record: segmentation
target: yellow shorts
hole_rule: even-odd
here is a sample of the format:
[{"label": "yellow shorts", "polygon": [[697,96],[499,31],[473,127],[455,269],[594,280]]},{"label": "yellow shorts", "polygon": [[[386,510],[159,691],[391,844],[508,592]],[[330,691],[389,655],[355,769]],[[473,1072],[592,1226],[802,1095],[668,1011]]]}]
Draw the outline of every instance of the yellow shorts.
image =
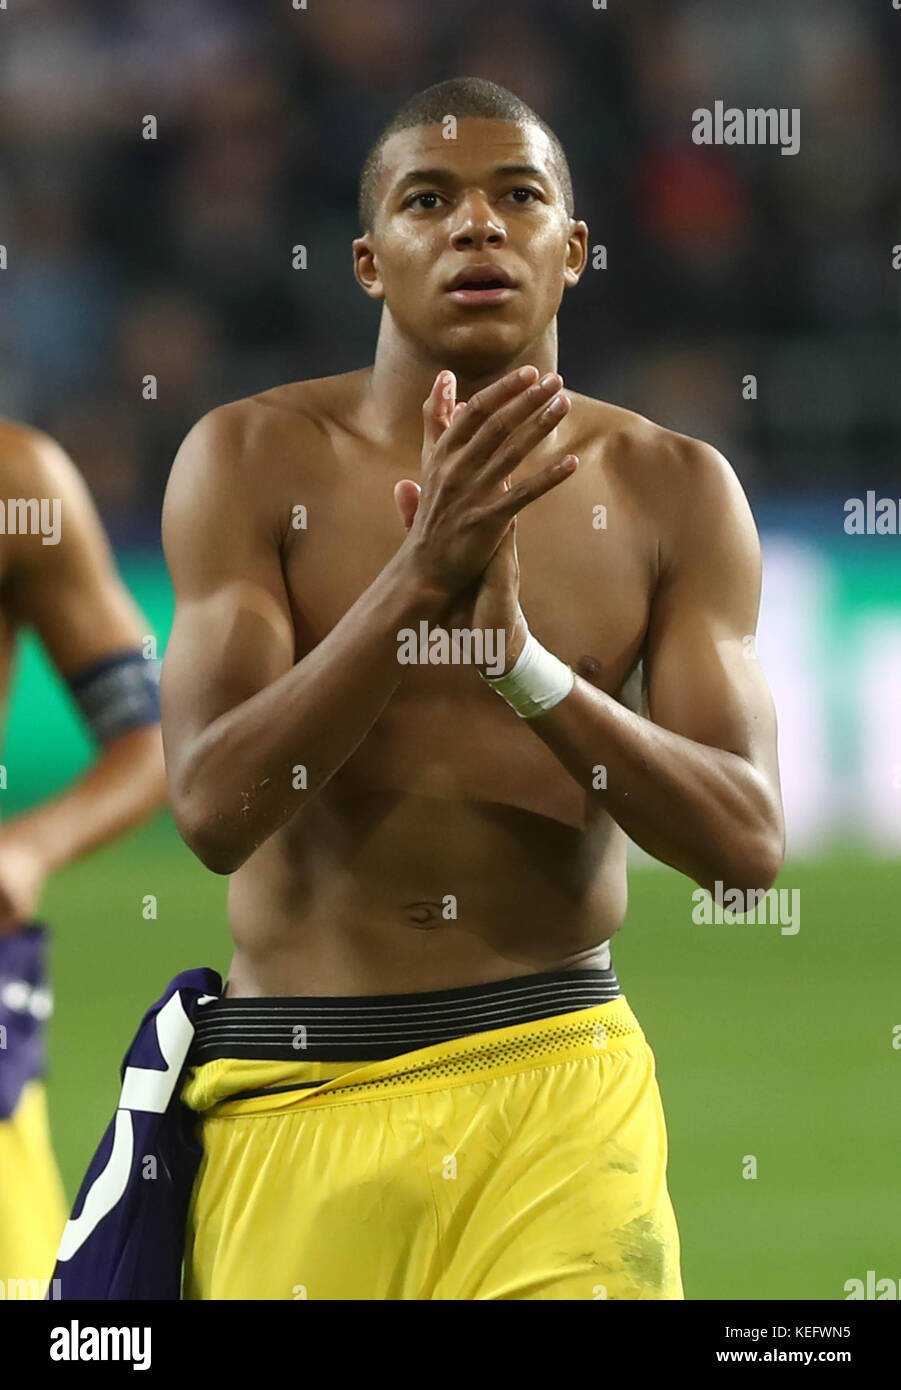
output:
[{"label": "yellow shorts", "polygon": [[[184,1298],[191,1299],[291,1300],[682,1299],[678,1232],[666,1185],[667,1140],[652,1051],[624,996],[609,1003],[477,1034],[375,1062],[213,1060],[189,1070],[182,1095],[201,1117],[202,1158],[192,1197],[187,1234]],[[239,1093],[261,1088],[270,1094],[241,1099]]]},{"label": "yellow shorts", "polygon": [[54,1267],[57,1249],[68,1213],[61,1181],[51,1147],[45,1091],[42,1081],[32,1080],[26,1083],[13,1114],[0,1123],[0,1291],[8,1298],[39,1298],[43,1296]]}]

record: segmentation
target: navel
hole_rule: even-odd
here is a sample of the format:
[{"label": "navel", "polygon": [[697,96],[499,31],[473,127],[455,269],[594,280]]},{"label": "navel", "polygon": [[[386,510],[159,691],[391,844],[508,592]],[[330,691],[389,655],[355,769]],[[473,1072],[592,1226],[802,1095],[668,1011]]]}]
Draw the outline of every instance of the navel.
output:
[{"label": "navel", "polygon": [[427,930],[441,925],[444,919],[442,912],[442,904],[428,901],[405,904],[404,909],[408,923],[420,929]]}]

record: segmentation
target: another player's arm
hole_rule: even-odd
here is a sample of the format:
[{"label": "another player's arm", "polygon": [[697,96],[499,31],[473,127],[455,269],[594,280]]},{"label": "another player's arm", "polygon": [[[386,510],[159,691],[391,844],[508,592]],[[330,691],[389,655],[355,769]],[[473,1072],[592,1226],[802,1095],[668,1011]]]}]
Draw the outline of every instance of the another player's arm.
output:
[{"label": "another player's arm", "polygon": [[[173,466],[164,506],[162,538],[176,597],[175,619],[163,666],[162,703],[167,772],[174,816],[182,837],[209,869],[231,874],[332,777],[362,742],[401,680],[397,638],[401,629],[439,614],[455,591],[478,578],[510,521],[496,506],[496,485],[478,475],[478,466],[502,440],[523,455],[554,427],[553,419],[538,424],[531,417],[548,402],[547,389],[535,395],[528,389],[538,374],[533,368],[524,381],[505,378],[482,391],[467,414],[439,436],[429,423],[441,396],[441,373],[427,402],[422,501],[402,547],[325,638],[295,663],[295,633],[280,561],[281,520],[266,513],[252,470],[265,464],[265,445],[248,444],[249,413],[260,408],[241,403],[212,412],[189,434]],[[516,506],[522,508],[566,476],[551,468],[534,478]],[[298,421],[299,467],[305,444]]]},{"label": "another player's arm", "polygon": [[[727,888],[769,888],[784,859],[784,830],[776,750],[776,722],[771,696],[754,650],[761,581],[759,541],[746,498],[731,468],[716,451],[697,441],[679,441],[682,484],[674,486],[669,553],[662,555],[661,574],[653,603],[645,656],[649,718],[637,715],[578,677],[568,697],[529,723],[573,775],[643,849],[711,890],[718,880]],[[597,765],[606,769],[606,790],[593,790]]]},{"label": "another player's arm", "polygon": [[[40,535],[18,535],[12,548],[8,600],[16,623],[34,628],[62,680],[72,685],[73,697],[93,701],[99,726],[111,729],[87,771],[62,792],[6,822],[0,832],[0,888],[16,897],[4,881],[26,877],[24,863],[32,861],[42,877],[108,842],[146,817],[166,800],[156,682],[141,654],[148,627],[116,571],[114,558],[87,487],[70,459],[56,443],[36,432],[22,429],[17,434],[14,460],[7,462],[5,482],[32,496],[60,500],[58,542],[45,545]],[[129,667],[122,710],[114,708],[124,689],[117,673]],[[99,708],[103,690],[111,692],[108,708]],[[92,675],[102,663],[105,675]]]}]

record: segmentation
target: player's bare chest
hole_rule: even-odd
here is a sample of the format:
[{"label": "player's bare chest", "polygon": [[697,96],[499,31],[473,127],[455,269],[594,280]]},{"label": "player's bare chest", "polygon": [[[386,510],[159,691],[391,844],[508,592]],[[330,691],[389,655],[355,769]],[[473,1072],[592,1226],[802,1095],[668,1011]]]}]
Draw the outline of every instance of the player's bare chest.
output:
[{"label": "player's bare chest", "polygon": [[[632,667],[644,640],[656,572],[656,541],[646,516],[625,490],[606,479],[599,470],[586,470],[520,513],[517,524],[521,603],[532,632],[574,667],[587,656],[597,663],[599,684],[614,690]],[[360,468],[336,469],[329,480],[298,490],[289,508],[290,523],[282,551],[284,573],[298,635],[299,654],[322,639],[366,590],[404,541],[405,533],[393,499],[393,483],[406,474],[381,468],[368,477]]]}]

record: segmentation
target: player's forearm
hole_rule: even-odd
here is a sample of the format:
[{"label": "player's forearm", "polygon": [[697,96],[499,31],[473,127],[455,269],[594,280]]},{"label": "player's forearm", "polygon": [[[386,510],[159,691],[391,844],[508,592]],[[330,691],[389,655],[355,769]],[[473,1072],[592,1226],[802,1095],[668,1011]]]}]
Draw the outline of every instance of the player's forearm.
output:
[{"label": "player's forearm", "polygon": [[181,835],[206,866],[219,873],[231,873],[323,787],[357,749],[397,688],[404,670],[398,659],[400,629],[437,615],[447,599],[421,584],[400,551],[333,629],[310,653],[278,679],[216,720],[202,733],[176,772],[170,771],[172,802]]},{"label": "player's forearm", "polygon": [[107,844],[135,826],[166,802],[166,783],[159,725],[129,731],[105,748],[85,774],[62,793],[6,823],[2,833],[28,844],[39,856],[45,872],[50,873]]},{"label": "player's forearm", "polygon": [[635,842],[656,858],[676,868],[710,890],[718,880],[726,888],[770,888],[780,868],[784,843],[780,802],[759,772],[744,757],[706,746],[655,725],[578,678],[570,695],[549,711],[529,723],[576,780],[589,791]]}]

